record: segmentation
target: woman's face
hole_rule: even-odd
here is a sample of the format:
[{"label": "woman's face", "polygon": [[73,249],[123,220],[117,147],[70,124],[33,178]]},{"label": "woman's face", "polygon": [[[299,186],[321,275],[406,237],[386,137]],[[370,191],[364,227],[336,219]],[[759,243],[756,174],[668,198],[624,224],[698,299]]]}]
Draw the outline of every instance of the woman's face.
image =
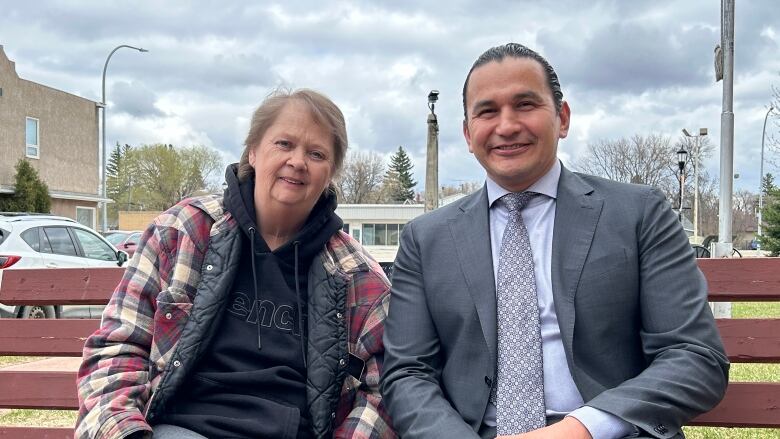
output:
[{"label": "woman's face", "polygon": [[313,118],[310,111],[304,104],[294,100],[286,104],[273,123],[266,131],[259,144],[250,150],[248,159],[255,171],[256,184],[255,189],[255,201],[261,208],[283,206],[292,208],[307,216],[323,192],[328,187],[333,174],[334,152],[334,142],[332,133]]}]

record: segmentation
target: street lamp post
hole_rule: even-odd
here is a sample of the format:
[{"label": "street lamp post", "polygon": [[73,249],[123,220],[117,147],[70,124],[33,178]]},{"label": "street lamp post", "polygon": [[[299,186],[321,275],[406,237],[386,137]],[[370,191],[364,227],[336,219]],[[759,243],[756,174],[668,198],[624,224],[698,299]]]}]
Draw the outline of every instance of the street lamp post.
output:
[{"label": "street lamp post", "polygon": [[432,211],[438,207],[438,124],[435,112],[435,104],[438,99],[439,91],[435,90],[431,90],[428,96],[428,105],[430,112],[427,119],[428,129],[426,159],[426,173],[425,196],[425,212]]},{"label": "street lamp post", "polygon": [[679,170],[679,197],[678,218],[681,223],[683,223],[683,211],[684,177],[684,171],[687,161],[688,152],[682,147],[677,153],[678,164]]},{"label": "street lamp post", "polygon": [[757,248],[759,251],[761,248],[762,226],[763,214],[762,216],[763,208],[763,195],[764,189],[763,184],[764,172],[763,174],[764,156],[764,146],[766,127],[768,116],[775,109],[771,104],[765,116],[762,132],[761,152],[760,167],[759,196],[759,203],[758,222],[757,229],[759,238]]},{"label": "street lamp post", "polygon": [[699,193],[698,182],[699,184],[698,174],[700,155],[700,137],[707,136],[708,132],[707,128],[699,128],[699,135],[691,135],[686,129],[682,129],[683,134],[687,137],[694,138],[693,165],[694,167],[694,199],[693,222],[694,231],[693,233],[694,237],[698,237],[699,227]]},{"label": "street lamp post", "polygon": [[[140,52],[148,52],[147,49],[126,45],[119,45],[110,52],[105,62],[102,75],[102,107],[103,111],[102,126],[102,161],[101,194],[104,200],[107,199],[107,156],[106,133],[106,91],[105,82],[107,67],[112,55],[118,50],[122,48],[127,48],[136,50]],[[108,230],[107,217],[107,202],[103,200],[101,211],[102,220],[101,225],[102,231],[105,232]]]}]

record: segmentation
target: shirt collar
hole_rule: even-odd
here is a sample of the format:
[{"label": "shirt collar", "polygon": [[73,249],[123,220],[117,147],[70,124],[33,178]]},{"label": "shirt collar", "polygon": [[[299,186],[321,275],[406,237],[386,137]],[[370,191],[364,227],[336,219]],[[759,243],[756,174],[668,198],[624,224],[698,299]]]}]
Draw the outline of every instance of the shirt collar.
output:
[{"label": "shirt collar", "polygon": [[[557,190],[561,172],[561,164],[559,160],[555,160],[554,164],[549,171],[530,186],[526,191],[539,193],[554,199],[557,199]],[[491,179],[489,175],[486,178],[487,193],[490,207],[492,207],[494,202],[510,192]]]}]

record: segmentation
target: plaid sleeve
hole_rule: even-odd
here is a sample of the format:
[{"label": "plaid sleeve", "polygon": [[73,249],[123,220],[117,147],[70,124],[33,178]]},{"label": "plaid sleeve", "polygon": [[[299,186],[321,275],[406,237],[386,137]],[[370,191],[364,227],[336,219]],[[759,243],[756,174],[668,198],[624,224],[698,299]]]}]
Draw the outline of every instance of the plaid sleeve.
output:
[{"label": "plaid sleeve", "polygon": [[154,309],[151,302],[161,288],[159,275],[160,255],[168,253],[163,247],[159,230],[153,224],[145,232],[133,259],[104,311],[100,328],[86,340],[82,364],[78,372],[77,385],[79,400],[79,413],[76,429],[76,438],[119,438],[133,431],[150,429],[146,423],[142,411],[149,397],[149,361]]},{"label": "plaid sleeve", "polygon": [[365,361],[365,373],[362,383],[349,376],[342,392],[342,401],[352,399],[352,404],[347,408],[349,412],[334,433],[334,438],[373,439],[384,439],[397,438],[391,427],[390,418],[382,402],[379,387],[384,349],[382,338],[384,329],[384,323],[389,306],[389,287],[386,280],[377,285],[363,287],[370,289],[379,287],[384,290],[369,307],[359,331],[357,342],[354,347],[353,353]]}]

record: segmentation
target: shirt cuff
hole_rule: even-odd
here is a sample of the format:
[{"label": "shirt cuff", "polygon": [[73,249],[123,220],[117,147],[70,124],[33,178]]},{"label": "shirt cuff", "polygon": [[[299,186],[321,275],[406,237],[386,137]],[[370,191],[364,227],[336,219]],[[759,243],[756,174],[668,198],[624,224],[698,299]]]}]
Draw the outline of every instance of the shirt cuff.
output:
[{"label": "shirt cuff", "polygon": [[635,436],[638,430],[635,426],[614,415],[592,407],[584,406],[573,411],[567,415],[575,418],[583,424],[589,432],[593,439],[615,439]]}]

